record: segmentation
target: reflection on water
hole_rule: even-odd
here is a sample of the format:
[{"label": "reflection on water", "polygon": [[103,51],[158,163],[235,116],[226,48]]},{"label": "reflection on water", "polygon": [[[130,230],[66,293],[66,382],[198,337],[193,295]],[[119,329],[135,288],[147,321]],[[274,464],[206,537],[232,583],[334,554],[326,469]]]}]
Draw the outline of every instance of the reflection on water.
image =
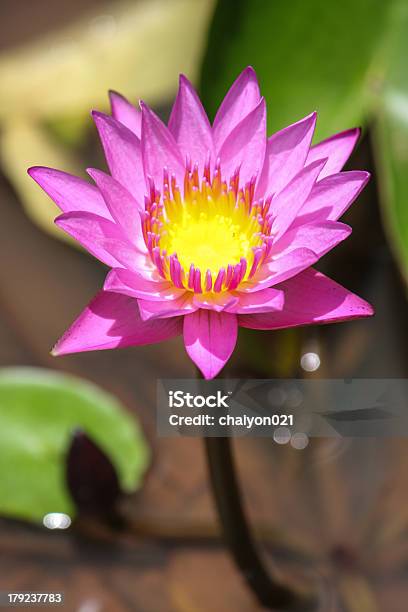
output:
[{"label": "reflection on water", "polygon": [[63,513],[53,512],[45,515],[43,519],[43,524],[46,528],[51,529],[67,529],[71,524],[71,519],[68,514]]},{"label": "reflection on water", "polygon": [[318,353],[314,352],[307,352],[301,356],[300,364],[303,370],[307,372],[313,372],[317,370],[320,366],[321,361]]}]

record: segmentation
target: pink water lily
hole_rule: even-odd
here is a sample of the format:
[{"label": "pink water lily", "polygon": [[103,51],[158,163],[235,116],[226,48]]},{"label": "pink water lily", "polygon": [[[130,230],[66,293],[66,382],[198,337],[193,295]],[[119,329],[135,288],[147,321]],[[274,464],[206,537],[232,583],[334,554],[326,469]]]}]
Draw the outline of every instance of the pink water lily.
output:
[{"label": "pink water lily", "polygon": [[373,315],[371,305],[310,266],[351,233],[351,228],[338,220],[364,187],[370,175],[362,171],[340,172],[359,136],[358,128],[343,132],[311,147],[316,118],[315,112],[267,138],[266,129],[266,108],[253,70],[247,67],[236,80],[223,100],[212,126],[190,82],[183,75],[167,127],[143,101],[138,110],[119,94],[111,93],[112,117],[96,111],[93,115],[111,174],[94,169],[87,170],[96,185],[58,170],[42,167],[30,168],[29,173],[63,211],[55,222],[110,269],[103,287],[53,349],[55,355],[154,343],[183,333],[187,353],[208,379],[216,376],[232,354],[236,343],[238,326],[268,330],[302,325],[335,322]]}]

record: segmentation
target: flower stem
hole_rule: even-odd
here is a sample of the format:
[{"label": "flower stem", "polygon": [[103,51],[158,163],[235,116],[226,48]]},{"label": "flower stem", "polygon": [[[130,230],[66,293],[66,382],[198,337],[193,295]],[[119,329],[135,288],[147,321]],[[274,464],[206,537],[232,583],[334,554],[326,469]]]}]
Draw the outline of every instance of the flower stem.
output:
[{"label": "flower stem", "polygon": [[261,605],[269,609],[299,611],[314,610],[316,602],[310,598],[306,599],[282,583],[274,576],[272,571],[267,571],[259,555],[244,512],[238,483],[234,466],[230,439],[226,437],[204,437],[208,465],[211,485],[215,503],[225,542],[228,547],[237,566],[241,572],[246,582],[255,595]]}]

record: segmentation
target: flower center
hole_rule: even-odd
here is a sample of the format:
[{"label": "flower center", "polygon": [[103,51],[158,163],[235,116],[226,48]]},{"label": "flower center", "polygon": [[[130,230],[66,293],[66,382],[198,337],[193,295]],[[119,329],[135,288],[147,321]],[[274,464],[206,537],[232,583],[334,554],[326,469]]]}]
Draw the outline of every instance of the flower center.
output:
[{"label": "flower center", "polygon": [[270,201],[254,201],[255,178],[239,189],[239,172],[235,172],[228,185],[221,177],[221,169],[217,163],[211,180],[208,164],[200,182],[197,168],[186,167],[183,198],[173,176],[170,181],[165,170],[162,197],[151,181],[149,196],[146,200],[146,207],[143,225],[145,241],[152,259],[162,277],[172,281],[174,285],[197,293],[218,292],[236,289],[240,283],[252,276],[270,250],[270,237],[271,219],[268,213]]},{"label": "flower center", "polygon": [[170,215],[165,222],[161,235],[161,247],[169,253],[176,253],[179,261],[184,269],[189,269],[191,265],[202,270],[218,271],[220,268],[239,263],[242,256],[250,259],[252,242],[259,242],[259,238],[253,239],[254,230],[260,231],[260,226],[256,219],[248,217],[241,219],[242,215],[234,214],[234,210],[230,213],[221,202],[208,202],[208,208],[203,210],[196,203],[188,200],[178,215]]}]

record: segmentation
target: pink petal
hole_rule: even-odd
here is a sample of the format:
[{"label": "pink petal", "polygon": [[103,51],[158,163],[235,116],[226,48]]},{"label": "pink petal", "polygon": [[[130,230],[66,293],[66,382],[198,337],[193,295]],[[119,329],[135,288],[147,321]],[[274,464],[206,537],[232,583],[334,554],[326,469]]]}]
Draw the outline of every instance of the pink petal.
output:
[{"label": "pink petal", "polygon": [[199,308],[207,309],[217,311],[215,312],[220,312],[224,310],[228,307],[231,307],[238,304],[238,297],[229,292],[224,292],[220,293],[213,293],[195,294],[193,298],[193,303]]},{"label": "pink petal", "polygon": [[214,150],[211,126],[205,111],[197,94],[189,81],[184,75],[180,75],[179,88],[177,96],[169,119],[168,128],[173,135],[177,143],[183,159],[189,158],[193,165],[198,162],[201,173],[209,153],[214,161]]},{"label": "pink petal", "polygon": [[88,173],[94,180],[103,196],[107,206],[113,218],[121,227],[123,231],[131,242],[134,243],[141,252],[147,251],[143,236],[139,204],[127,189],[109,175],[97,169],[88,169]]},{"label": "pink petal", "polygon": [[271,252],[272,256],[286,252],[291,251],[296,248],[308,248],[321,257],[350,235],[352,231],[351,227],[343,223],[332,221],[327,221],[323,222],[316,222],[298,226],[288,230],[281,239],[274,243]]},{"label": "pink petal", "polygon": [[251,67],[247,67],[239,76],[232,85],[221,104],[216,115],[213,125],[213,133],[216,151],[219,151],[225,140],[231,132],[245,116],[249,114],[259,103],[261,98],[259,88],[255,71]]},{"label": "pink petal", "polygon": [[308,198],[299,212],[298,217],[294,220],[294,225],[298,225],[314,221],[337,220],[348,208],[358,196],[367,183],[370,177],[370,173],[363,171],[352,171],[348,172],[343,172],[326,177],[315,184]]},{"label": "pink petal", "polygon": [[268,288],[252,293],[241,293],[237,290],[236,294],[239,298],[238,304],[231,307],[226,307],[226,312],[232,312],[238,314],[261,313],[282,310],[284,303],[284,295],[283,291],[272,288]]},{"label": "pink petal", "polygon": [[179,188],[182,189],[184,182],[185,164],[177,144],[172,134],[167,127],[151,109],[141,101],[142,117],[142,153],[145,176],[150,176],[154,179],[156,186],[160,189],[163,182],[163,171],[166,167],[170,175],[175,174]]},{"label": "pink petal", "polygon": [[243,292],[247,292],[252,293],[268,287],[274,286],[298,274],[318,261],[318,255],[309,249],[305,248],[298,248],[283,254],[282,256],[265,263],[260,268],[251,279],[240,285],[239,290]]},{"label": "pink petal", "polygon": [[[307,158],[316,123],[316,112],[281,130],[270,137],[267,142],[265,161],[261,176],[256,191],[256,198],[264,197],[279,193],[301,170],[304,166]],[[319,159],[326,158],[323,154]]]},{"label": "pink petal", "polygon": [[341,171],[341,170],[351,154],[360,135],[360,128],[354,128],[335,135],[313,146],[309,151],[306,163],[308,164],[318,159],[329,158],[320,175],[320,179]]},{"label": "pink petal", "polygon": [[57,343],[53,350],[54,356],[86,351],[108,349],[137,345],[157,343],[180,334],[182,330],[182,318],[165,319],[152,322],[145,322],[141,320],[138,307],[137,300],[119,294],[100,291]]},{"label": "pink petal", "polygon": [[211,310],[206,310],[200,309],[195,312],[184,317],[184,324],[183,329],[185,346],[188,354],[192,360],[201,371],[205,379],[210,379],[215,377],[224,366],[230,357],[234,349],[237,338],[237,318],[235,314],[221,313],[217,313]]},{"label": "pink petal", "polygon": [[370,316],[374,314],[372,306],[367,302],[327,277],[313,269],[308,269],[297,276],[279,285],[279,289],[283,290],[285,294],[285,305],[282,311],[268,314],[250,315],[240,315],[239,324],[243,327],[255,329],[277,329],[303,325],[323,323],[332,323],[357,318]]},{"label": "pink petal", "polygon": [[236,169],[240,167],[240,185],[244,186],[253,176],[258,174],[261,170],[264,162],[266,143],[266,109],[265,100],[262,98],[258,105],[234,128],[224,142],[219,152],[222,174],[228,180]]},{"label": "pink petal", "polygon": [[109,94],[110,99],[112,116],[118,121],[124,125],[129,129],[140,139],[141,137],[141,112],[134,106],[122,95],[114,91],[110,91]]},{"label": "pink petal", "polygon": [[55,223],[80,243],[84,248],[101,261],[111,267],[117,267],[121,264],[129,268],[134,269],[137,265],[140,259],[145,260],[146,256],[138,252],[135,246],[128,241],[121,228],[117,225],[110,221],[92,213],[80,212],[64,213],[55,219]]},{"label": "pink petal", "polygon": [[92,114],[101,140],[108,166],[113,177],[127,189],[135,198],[142,207],[144,204],[144,197],[147,192],[143,169],[140,141],[137,136],[121,123],[113,118],[102,113],[94,111]]},{"label": "pink petal", "polygon": [[272,227],[272,231],[276,240],[285,233],[292,223],[309,196],[320,172],[324,165],[326,160],[318,160],[301,170],[296,176],[278,195],[273,198],[270,209],[272,214],[275,218]]},{"label": "pink petal", "polygon": [[150,320],[159,319],[189,314],[197,310],[197,307],[193,304],[191,292],[184,291],[182,295],[173,300],[155,301],[149,301],[141,298],[138,302],[141,318],[144,320]]},{"label": "pink petal", "polygon": [[61,171],[50,168],[38,166],[29,168],[28,173],[52,199],[63,212],[80,211],[85,211],[92,212],[106,218],[112,219],[105,202],[99,191],[95,186],[80,178]]},{"label": "pink petal", "polygon": [[177,288],[171,283],[161,278],[155,270],[151,275],[151,278],[146,278],[143,273],[133,272],[122,268],[111,270],[107,276],[104,285],[104,290],[107,291],[121,293],[135,298],[156,301],[174,300],[184,294],[186,290]]}]

